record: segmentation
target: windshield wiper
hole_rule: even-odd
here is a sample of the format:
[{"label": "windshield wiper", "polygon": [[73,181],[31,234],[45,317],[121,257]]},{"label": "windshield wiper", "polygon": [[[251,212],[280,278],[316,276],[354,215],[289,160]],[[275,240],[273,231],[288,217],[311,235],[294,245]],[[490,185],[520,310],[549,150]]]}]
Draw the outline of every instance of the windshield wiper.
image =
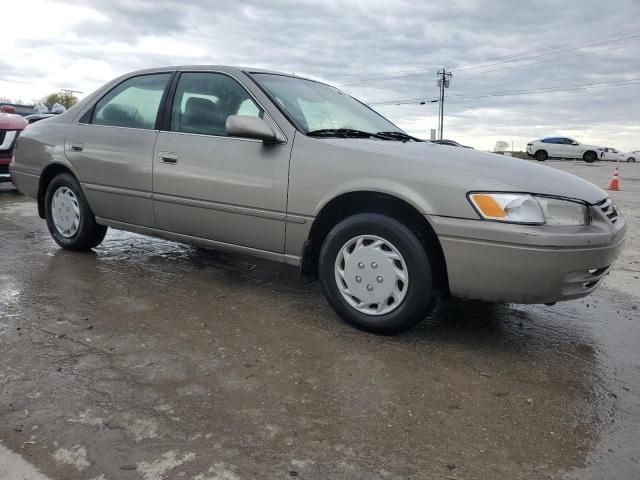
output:
[{"label": "windshield wiper", "polygon": [[354,129],[344,128],[337,128],[335,129],[321,129],[308,132],[307,133],[308,136],[323,136],[330,137],[353,138],[371,138],[371,137],[383,139],[389,139],[389,136],[383,136],[378,134]]},{"label": "windshield wiper", "polygon": [[397,140],[406,141],[410,140],[418,142],[423,142],[424,140],[418,138],[407,134],[403,132],[393,131],[383,131],[375,133],[379,137],[385,137],[388,139],[392,139]]}]

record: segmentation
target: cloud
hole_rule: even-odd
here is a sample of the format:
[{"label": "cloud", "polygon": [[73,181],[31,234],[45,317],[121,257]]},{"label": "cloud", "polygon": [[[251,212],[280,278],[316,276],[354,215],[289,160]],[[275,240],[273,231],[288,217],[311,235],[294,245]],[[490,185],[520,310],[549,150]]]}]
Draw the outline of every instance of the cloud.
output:
[{"label": "cloud", "polygon": [[[640,105],[639,85],[522,96],[454,99],[458,95],[621,80],[640,77],[640,58],[637,54],[640,35],[623,40],[613,37],[599,45],[577,49],[581,40],[636,28],[640,5],[636,0],[605,2],[598,0],[538,1],[519,4],[510,0],[452,0],[445,2],[362,0],[309,0],[181,1],[90,0],[82,1],[39,0],[9,3],[7,18],[19,19],[3,35],[8,41],[0,68],[0,95],[32,99],[59,88],[72,88],[87,93],[119,74],[145,67],[174,64],[225,64],[254,66],[306,75],[332,83],[368,102],[420,98],[437,98],[436,68],[457,65],[445,105],[445,135],[480,148],[491,148],[497,139],[514,140],[516,148],[523,148],[526,141],[546,135],[571,133],[583,141],[614,144],[620,148],[640,148],[640,139],[619,133],[633,131]],[[414,134],[426,136],[437,124],[437,104],[378,107],[379,111]],[[491,64],[470,63],[567,42],[567,52],[554,54],[540,49],[538,58]],[[411,75],[378,72],[402,72],[421,71]]]}]

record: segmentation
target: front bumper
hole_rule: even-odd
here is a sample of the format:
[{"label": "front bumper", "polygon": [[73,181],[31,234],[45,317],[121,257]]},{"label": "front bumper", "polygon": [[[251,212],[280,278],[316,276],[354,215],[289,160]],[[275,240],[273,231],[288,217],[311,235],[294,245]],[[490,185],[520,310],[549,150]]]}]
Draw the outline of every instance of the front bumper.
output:
[{"label": "front bumper", "polygon": [[512,225],[495,222],[428,216],[429,220],[440,240],[446,263],[450,294],[456,297],[488,301],[522,303],[548,303],[584,297],[596,289],[619,255],[625,238],[626,226],[624,218],[620,215],[613,224],[597,207],[592,207],[593,224],[583,227],[561,227]]}]

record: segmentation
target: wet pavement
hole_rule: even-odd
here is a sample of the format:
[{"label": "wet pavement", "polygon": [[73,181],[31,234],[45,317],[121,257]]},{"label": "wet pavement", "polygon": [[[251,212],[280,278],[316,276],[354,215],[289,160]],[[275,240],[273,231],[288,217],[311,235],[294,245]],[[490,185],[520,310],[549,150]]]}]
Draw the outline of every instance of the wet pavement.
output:
[{"label": "wet pavement", "polygon": [[[625,253],[603,287],[590,297],[553,306],[490,305],[447,300],[416,329],[395,337],[374,336],[346,326],[328,307],[317,284],[302,285],[294,268],[246,257],[233,256],[112,230],[102,245],[89,254],[61,251],[50,238],[33,202],[0,183],[0,448],[16,453],[51,479],[164,479],[225,480],[248,479],[535,479],[539,478],[640,479],[640,279],[640,164],[622,169],[622,191],[613,195],[632,225]],[[612,164],[551,163],[606,187]]]}]

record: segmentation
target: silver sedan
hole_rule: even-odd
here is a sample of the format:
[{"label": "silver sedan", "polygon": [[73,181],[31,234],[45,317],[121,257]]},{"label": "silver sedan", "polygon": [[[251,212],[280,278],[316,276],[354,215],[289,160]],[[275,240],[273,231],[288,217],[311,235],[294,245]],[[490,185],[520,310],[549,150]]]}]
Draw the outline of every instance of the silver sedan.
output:
[{"label": "silver sedan", "polygon": [[110,227],[226,251],[246,253],[297,266],[304,281],[319,279],[330,304],[347,321],[370,332],[395,333],[412,327],[429,313],[438,292],[462,298],[525,303],[548,303],[590,295],[619,256],[626,230],[625,220],[607,194],[598,187],[569,174],[523,160],[425,142],[411,136],[351,96],[326,84],[276,72],[218,66],[181,66],[138,71],[113,80],[63,114],[34,123],[20,136],[11,169],[16,188],[35,199],[55,241],[63,248],[79,250],[97,247]]}]

